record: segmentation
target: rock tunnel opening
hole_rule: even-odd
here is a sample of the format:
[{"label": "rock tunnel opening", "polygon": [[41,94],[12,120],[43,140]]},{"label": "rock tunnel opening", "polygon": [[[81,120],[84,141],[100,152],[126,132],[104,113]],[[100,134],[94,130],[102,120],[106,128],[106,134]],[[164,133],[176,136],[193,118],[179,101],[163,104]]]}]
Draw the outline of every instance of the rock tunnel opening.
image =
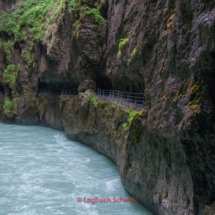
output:
[{"label": "rock tunnel opening", "polygon": [[116,102],[122,105],[139,109],[143,108],[145,99],[143,91],[144,91],[144,85],[139,82],[136,83],[131,81],[129,82],[125,82],[122,84],[119,82],[115,82],[113,88],[113,85],[111,81],[108,77],[101,76],[96,79],[97,87],[97,95],[101,97],[102,99]]},{"label": "rock tunnel opening", "polygon": [[104,76],[98,76],[96,79],[96,85],[98,90],[98,88],[101,89],[107,89],[111,90],[113,89],[111,81],[108,77]]},{"label": "rock tunnel opening", "polygon": [[133,82],[135,81],[130,81],[130,82],[125,84],[125,91],[128,92],[140,93],[144,93],[144,84],[143,84],[139,81]]},{"label": "rock tunnel opening", "polygon": [[63,92],[61,91],[67,89],[67,90],[74,89],[78,88],[79,84],[78,82],[68,83],[67,82],[61,83],[52,83],[40,82],[39,80],[39,87],[38,89],[39,93],[50,92],[59,93]]}]

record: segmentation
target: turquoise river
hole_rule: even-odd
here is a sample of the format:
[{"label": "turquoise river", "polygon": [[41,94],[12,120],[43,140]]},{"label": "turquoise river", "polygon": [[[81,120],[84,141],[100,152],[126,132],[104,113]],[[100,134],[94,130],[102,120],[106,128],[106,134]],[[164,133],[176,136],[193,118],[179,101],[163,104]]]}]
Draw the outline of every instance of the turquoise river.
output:
[{"label": "turquoise river", "polygon": [[[131,198],[127,193],[122,185],[117,166],[109,160],[92,149],[80,143],[69,140],[63,132],[40,126],[25,126],[11,125],[0,123],[0,215],[82,215],[152,215],[147,210],[138,203],[130,202],[114,202],[114,199],[120,201],[120,197],[124,199]],[[89,201],[96,197],[107,201],[107,196],[110,202],[97,202],[93,204],[90,202],[84,202],[84,198]],[[78,197],[80,197],[81,202],[78,202]]]}]

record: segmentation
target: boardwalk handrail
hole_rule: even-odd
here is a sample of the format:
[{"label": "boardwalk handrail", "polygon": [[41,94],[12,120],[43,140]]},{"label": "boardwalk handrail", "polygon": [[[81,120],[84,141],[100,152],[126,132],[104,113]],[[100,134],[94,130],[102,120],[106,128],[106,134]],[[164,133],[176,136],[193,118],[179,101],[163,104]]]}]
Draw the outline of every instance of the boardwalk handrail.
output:
[{"label": "boardwalk handrail", "polygon": [[48,87],[44,88],[40,88],[39,93],[59,93],[61,95],[78,95],[78,88],[64,89],[55,89]]},{"label": "boardwalk handrail", "polygon": [[[115,90],[101,89],[98,88],[97,91],[97,96],[101,98],[102,100],[106,100],[111,102],[115,102],[119,104],[119,105],[123,105],[128,107],[132,107],[134,109],[140,109],[144,107],[144,93],[125,92]],[[49,88],[41,88],[39,92],[39,93],[58,92],[59,92],[61,96],[64,95],[78,95],[78,88],[64,89],[59,89],[62,91],[57,90],[53,91],[48,87]]]},{"label": "boardwalk handrail", "polygon": [[69,89],[61,89],[61,96],[64,95],[78,95],[78,88],[73,88]]},{"label": "boardwalk handrail", "polygon": [[45,87],[47,88],[41,88],[39,89],[39,93],[46,93],[51,92],[55,92],[57,91],[53,91],[50,87]]},{"label": "boardwalk handrail", "polygon": [[128,107],[132,107],[136,109],[140,109],[144,107],[144,93],[123,92],[120,91],[104,89],[99,89],[98,87],[97,92],[97,96],[99,96],[103,101],[103,99],[108,100],[111,102],[117,102],[117,103]]}]

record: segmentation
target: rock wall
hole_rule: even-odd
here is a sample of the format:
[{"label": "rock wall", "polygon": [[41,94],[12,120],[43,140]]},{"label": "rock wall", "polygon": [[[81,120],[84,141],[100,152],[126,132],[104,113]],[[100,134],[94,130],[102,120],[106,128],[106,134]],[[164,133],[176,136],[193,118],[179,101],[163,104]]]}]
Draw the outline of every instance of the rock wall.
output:
[{"label": "rock wall", "polygon": [[[132,112],[127,112],[121,107],[108,103],[101,102],[97,104],[86,100],[90,94],[87,90],[84,94],[71,98],[63,95],[60,99],[60,103],[62,115],[62,120],[65,131],[69,138],[73,140],[79,141],[93,148],[97,151],[114,161],[118,166],[121,177],[126,190],[133,196],[137,197],[139,201],[149,210],[154,214],[193,214],[193,191],[192,180],[189,169],[186,164],[186,157],[181,144],[176,138],[166,138],[157,133],[156,129],[149,129],[147,125],[148,117],[148,111],[144,110],[131,119]],[[131,123],[126,130],[125,125],[131,120]],[[141,130],[137,134],[138,126],[141,126]]]},{"label": "rock wall", "polygon": [[[69,5],[67,0],[59,16],[46,32],[43,39],[32,44],[32,34],[27,30],[25,38],[15,43],[10,43],[14,39],[12,33],[1,30],[0,63],[0,88],[4,93],[4,99],[0,95],[0,120],[22,124],[39,124],[65,131],[71,139],[80,141],[89,145],[114,161],[118,165],[123,184],[129,193],[139,198],[143,205],[155,214],[211,214],[215,212],[215,128],[214,97],[215,89],[214,85],[215,59],[215,1],[207,0],[172,1],[134,0],[130,2],[126,0],[106,0],[102,1],[82,1],[83,5],[93,9],[98,3],[100,14],[104,17],[100,26],[90,13],[84,16],[81,11],[69,12]],[[107,103],[96,103],[96,101],[88,101],[94,87],[134,92],[144,92],[146,99],[144,113],[131,116],[121,108]],[[59,96],[59,94],[39,94],[39,89],[46,86],[58,89],[79,86],[79,96]],[[8,11],[15,2],[0,0],[0,11]],[[49,11],[48,18],[52,15],[53,11]],[[79,19],[79,25],[74,25]]]}]

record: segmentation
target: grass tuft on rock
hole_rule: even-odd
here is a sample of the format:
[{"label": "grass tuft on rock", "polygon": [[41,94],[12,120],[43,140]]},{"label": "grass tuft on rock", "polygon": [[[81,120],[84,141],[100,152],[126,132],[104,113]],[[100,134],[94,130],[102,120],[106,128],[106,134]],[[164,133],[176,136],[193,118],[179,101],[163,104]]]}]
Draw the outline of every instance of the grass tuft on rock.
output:
[{"label": "grass tuft on rock", "polygon": [[128,42],[129,38],[123,38],[125,39],[120,39],[119,48],[118,54],[117,55],[117,59],[121,54],[121,52],[124,48]]}]

